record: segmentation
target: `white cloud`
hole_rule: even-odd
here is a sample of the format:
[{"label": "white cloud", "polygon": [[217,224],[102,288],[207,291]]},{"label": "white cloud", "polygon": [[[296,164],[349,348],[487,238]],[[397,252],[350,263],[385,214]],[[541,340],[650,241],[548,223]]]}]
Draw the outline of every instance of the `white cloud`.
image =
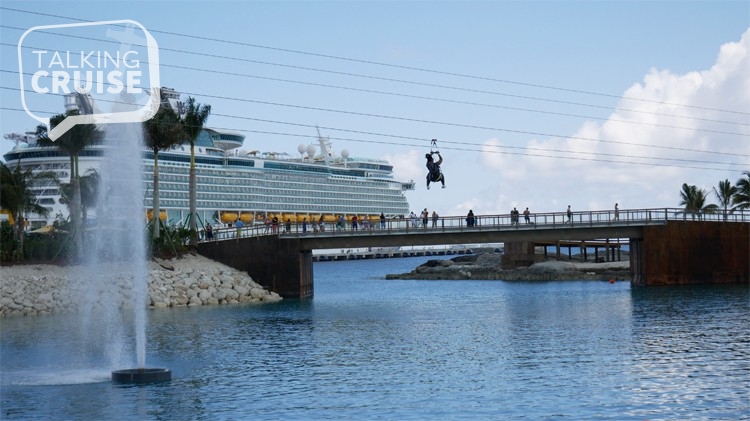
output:
[{"label": "white cloud", "polygon": [[[606,120],[585,120],[567,137],[543,137],[531,135],[525,140],[488,137],[481,142],[481,152],[446,150],[444,167],[448,189],[424,190],[424,151],[415,150],[385,157],[394,165],[397,179],[416,180],[416,191],[407,193],[413,209],[435,209],[442,215],[465,215],[470,208],[477,214],[506,213],[515,206],[521,210],[528,206],[532,212],[564,211],[569,203],[576,210],[594,210],[611,209],[617,201],[621,209],[652,207],[678,207],[680,187],[685,182],[709,189],[726,178],[735,183],[743,170],[750,169],[750,128],[747,114],[730,113],[725,110],[750,113],[750,29],[737,41],[721,47],[715,63],[708,69],[677,74],[666,69],[652,69],[624,92]],[[695,151],[725,152],[730,155],[700,153]],[[726,121],[742,122],[746,125],[720,123]],[[740,168],[726,162],[745,163]],[[742,133],[740,136],[717,132]],[[527,150],[510,148],[523,145]]]}]

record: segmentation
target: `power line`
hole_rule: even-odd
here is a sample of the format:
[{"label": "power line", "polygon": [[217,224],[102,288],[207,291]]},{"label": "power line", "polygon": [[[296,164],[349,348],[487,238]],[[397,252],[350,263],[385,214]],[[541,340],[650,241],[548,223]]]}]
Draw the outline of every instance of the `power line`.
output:
[{"label": "power line", "polygon": [[[400,69],[424,72],[471,79],[495,82],[516,85],[560,91],[572,93],[644,102],[689,108],[730,113],[742,115],[750,115],[750,113],[737,111],[674,103],[615,95],[568,88],[522,82],[458,73],[408,66],[330,55],[254,44],[232,40],[227,40],[209,37],[185,34],[161,30],[148,30],[151,32],[221,43],[250,47],[318,57]],[[0,6],[1,9],[18,12],[78,21],[88,22],[82,19],[64,16],[11,8]]]},{"label": "power line", "polygon": [[[721,162],[672,158],[665,158],[602,153],[596,153],[538,148],[519,147],[498,145],[478,145],[468,142],[449,141],[441,140],[441,144],[470,146],[475,148],[457,147],[440,147],[442,149],[466,152],[495,153],[511,155],[548,158],[623,164],[654,165],[654,162],[625,161],[612,159],[594,158],[541,154],[537,152],[571,154],[588,154],[600,156],[650,160],[657,161],[712,164],[745,167],[743,163]],[[376,136],[392,137],[407,140],[423,141],[423,139],[410,137],[358,131],[321,126],[251,118],[212,113],[212,115],[235,119],[255,121],[309,128],[320,128],[327,130],[358,133]],[[416,147],[423,147],[423,144],[366,140],[342,137],[332,137],[336,140],[370,144],[379,144],[395,146]],[[215,129],[235,131],[249,133],[267,134],[291,137],[316,138],[318,136],[290,133],[262,131],[238,128],[214,127]],[[667,166],[679,168],[724,171],[727,168],[717,168],[672,164],[667,164]],[[474,149],[478,146],[487,148],[532,151],[538,153],[526,153],[498,150]],[[0,109],[14,111],[24,111],[23,109],[4,107],[0,107]],[[32,110],[32,112],[53,114],[48,111]]]},{"label": "power line", "polygon": [[[719,155],[744,156],[739,154],[664,146],[660,145],[647,145],[629,142],[597,139],[537,132],[523,131],[500,128],[445,122],[384,115],[379,114],[363,113],[351,111],[329,109],[289,104],[285,104],[263,101],[239,98],[228,97],[208,94],[187,92],[182,92],[182,94],[196,97],[213,98],[225,100],[263,104],[284,107],[297,108],[311,110],[379,118],[439,125],[505,132],[509,133],[562,138],[574,140],[578,140],[643,147],[688,152],[703,153]],[[248,117],[235,116],[224,114],[213,113],[213,115],[236,119],[255,120]],[[0,87],[3,89],[20,91],[20,88],[4,87]]]},{"label": "power line", "polygon": [[297,105],[277,103],[266,101],[255,100],[189,92],[183,92],[183,94],[199,97],[220,99],[254,103],[284,107],[310,110],[378,118],[420,123],[447,126],[476,129],[501,132],[558,138],[615,144],[670,150],[717,154],[724,154],[719,152],[655,145],[648,145],[628,142],[589,138],[577,136],[560,135],[548,133],[516,130],[494,127],[420,119],[395,116],[381,114],[367,113]]},{"label": "power line", "polygon": [[[191,70],[203,72],[279,82],[296,84],[376,94],[457,104],[509,110],[577,118],[597,120],[628,124],[696,131],[737,136],[745,136],[742,133],[668,125],[662,124],[614,119],[610,118],[580,115],[560,112],[539,110],[482,103],[416,95],[351,87],[285,79],[218,70],[204,69],[193,67],[160,63],[160,67],[167,67],[185,70]],[[690,117],[683,118],[719,123],[750,126],[750,123],[731,122]],[[15,45],[0,42],[1,46],[15,47]],[[43,47],[29,46],[23,46],[29,49],[40,49]],[[8,70],[0,70],[0,71],[18,73]],[[33,76],[29,72],[24,75]],[[142,60],[143,64],[149,61]],[[81,81],[87,81],[83,77]]]},{"label": "power line", "polygon": [[[467,125],[445,122],[439,122],[427,120],[411,119],[395,116],[351,112],[312,107],[307,107],[289,104],[283,104],[249,100],[211,95],[197,94],[191,95],[219,98],[228,100],[253,102],[270,105],[300,108],[329,112],[335,112],[374,117],[395,119],[433,124],[438,124],[481,129],[503,131],[513,133],[526,134],[592,141],[610,143],[617,143],[629,145],[677,150],[701,153],[707,153],[738,156],[737,154],[733,154],[690,149],[638,144],[634,143],[611,141],[599,139],[582,138],[544,133],[539,133],[490,127]],[[536,112],[545,113],[544,111],[520,109],[516,108],[496,106],[489,104],[482,104],[469,102],[448,100],[447,99],[416,96],[379,91],[363,89],[288,80],[235,73],[193,68],[185,66],[171,65],[165,65],[170,67],[223,74],[232,74],[237,76],[246,77],[260,78],[285,82],[290,83],[296,83],[342,89],[347,89],[366,92],[388,95],[394,95],[411,97],[421,99],[459,103],[473,105],[512,109],[529,112]],[[656,158],[619,155],[625,157],[629,157],[643,159],[661,159],[675,161],[680,161],[677,159],[663,158]],[[181,50],[169,49],[165,50],[189,54],[207,55],[204,54]],[[550,114],[588,118],[596,118],[590,117],[571,115],[562,113],[546,112]],[[710,132],[742,136],[742,134],[704,130]],[[570,151],[561,151],[538,149],[541,151],[553,151],[561,153],[577,153]],[[98,41],[110,42],[108,41],[94,38],[76,37]],[[744,123],[724,122],[712,120],[707,120],[710,121],[732,124],[742,124]],[[236,116],[231,116],[219,114],[215,115],[231,118],[241,118]],[[743,164],[723,163],[716,163],[726,165],[741,165]],[[61,36],[71,36],[66,34],[51,34]],[[403,81],[405,83],[412,83],[421,84],[417,82]],[[666,126],[671,128],[686,129],[680,127]],[[636,124],[644,124],[639,122],[628,122]],[[447,87],[445,88],[459,89],[463,88]],[[224,58],[233,59],[232,57],[228,57],[218,56]],[[476,92],[491,93],[484,91],[474,91]],[[528,99],[535,99],[537,98],[524,97]],[[21,28],[7,27],[13,29],[19,29]],[[332,128],[332,130],[346,130]],[[15,45],[3,44],[6,45],[15,47]],[[275,63],[269,63],[272,65],[278,65]],[[465,143],[470,145],[477,146],[473,144]],[[435,85],[437,88],[442,86]],[[317,69],[311,70],[322,71]]]},{"label": "power line", "polygon": [[[511,98],[553,103],[557,104],[611,110],[610,106],[605,106],[544,98],[473,89],[444,85],[367,75],[323,69],[269,62],[237,57],[175,49],[160,47],[159,51],[167,51],[213,58],[230,60],[300,70],[354,77],[428,87],[507,97]],[[750,123],[737,122],[711,119],[673,114],[661,113],[620,107],[618,110],[640,114],[651,115],[699,121],[750,126]],[[52,35],[73,38],[84,39],[93,41],[118,44],[120,42],[87,37],[44,31],[37,31]],[[0,28],[23,30],[23,28],[1,25]],[[0,45],[16,47],[16,45],[4,43]],[[733,113],[743,113],[731,111]]]}]

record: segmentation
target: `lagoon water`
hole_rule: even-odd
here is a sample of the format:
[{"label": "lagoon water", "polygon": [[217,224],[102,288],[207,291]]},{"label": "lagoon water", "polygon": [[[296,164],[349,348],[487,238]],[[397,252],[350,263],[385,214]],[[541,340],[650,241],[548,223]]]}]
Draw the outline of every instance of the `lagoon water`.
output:
[{"label": "lagoon water", "polygon": [[631,288],[628,282],[385,281],[384,274],[407,272],[428,258],[315,262],[315,298],[310,301],[287,300],[275,305],[164,309],[148,312],[147,366],[171,368],[174,380],[163,384],[139,386],[115,385],[108,380],[111,370],[135,367],[135,354],[129,366],[106,367],[103,358],[78,345],[82,334],[75,316],[10,317],[0,321],[0,418],[29,420],[74,419],[163,420],[182,419],[432,419],[723,420],[750,419],[750,296],[747,286]]}]

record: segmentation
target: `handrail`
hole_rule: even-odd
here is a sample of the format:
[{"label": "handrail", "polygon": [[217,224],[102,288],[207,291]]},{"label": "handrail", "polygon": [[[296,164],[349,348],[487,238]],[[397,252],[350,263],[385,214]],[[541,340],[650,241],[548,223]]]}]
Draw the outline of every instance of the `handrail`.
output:
[{"label": "handrail", "polygon": [[[223,240],[270,235],[296,237],[316,235],[356,235],[378,233],[406,234],[420,232],[451,232],[507,229],[533,230],[541,228],[548,229],[562,229],[590,227],[661,225],[669,221],[713,221],[731,223],[750,223],[750,210],[699,212],[691,212],[678,208],[647,208],[592,211],[562,212],[546,212],[529,214],[528,222],[523,214],[476,215],[473,224],[469,224],[467,216],[455,216],[439,217],[434,223],[432,217],[428,217],[425,226],[421,217],[414,218],[402,217],[387,219],[382,224],[380,220],[360,221],[355,230],[351,221],[345,221],[341,227],[337,222],[323,222],[323,231],[318,224],[293,222],[279,224],[275,226],[262,223],[254,223],[243,227],[217,228],[213,230],[213,240]],[[202,231],[200,241],[209,241]]]}]

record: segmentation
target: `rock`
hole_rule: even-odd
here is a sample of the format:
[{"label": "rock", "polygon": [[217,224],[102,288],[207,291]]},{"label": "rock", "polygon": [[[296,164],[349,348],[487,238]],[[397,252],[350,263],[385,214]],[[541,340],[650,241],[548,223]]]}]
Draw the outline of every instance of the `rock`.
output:
[{"label": "rock", "polygon": [[[111,274],[111,281],[94,285],[79,281],[88,279],[90,267],[84,270],[81,266],[63,267],[44,265],[25,266],[21,265],[2,268],[2,281],[0,285],[0,318],[15,315],[39,315],[79,311],[81,306],[88,305],[97,308],[113,304],[124,309],[132,308],[134,295],[126,267],[105,263],[97,272]],[[247,275],[200,256],[190,256],[186,258],[168,261],[154,261],[150,263],[145,281],[148,285],[146,305],[152,308],[163,308],[175,306],[215,305],[232,303],[267,302],[280,301],[281,297],[262,288]]]},{"label": "rock", "polygon": [[493,279],[510,281],[523,280],[555,280],[576,279],[607,280],[612,278],[621,279],[630,279],[629,262],[612,262],[600,264],[594,263],[575,263],[559,261],[548,261],[536,263],[530,267],[503,270],[500,265],[502,254],[495,252],[488,252],[476,255],[458,256],[451,259],[439,260],[431,260],[407,273],[386,275],[385,279],[416,279],[431,280],[450,279],[454,280],[471,279]]},{"label": "rock", "polygon": [[255,299],[262,299],[266,294],[265,290],[264,290],[260,288],[252,288],[250,291],[250,296]]}]

